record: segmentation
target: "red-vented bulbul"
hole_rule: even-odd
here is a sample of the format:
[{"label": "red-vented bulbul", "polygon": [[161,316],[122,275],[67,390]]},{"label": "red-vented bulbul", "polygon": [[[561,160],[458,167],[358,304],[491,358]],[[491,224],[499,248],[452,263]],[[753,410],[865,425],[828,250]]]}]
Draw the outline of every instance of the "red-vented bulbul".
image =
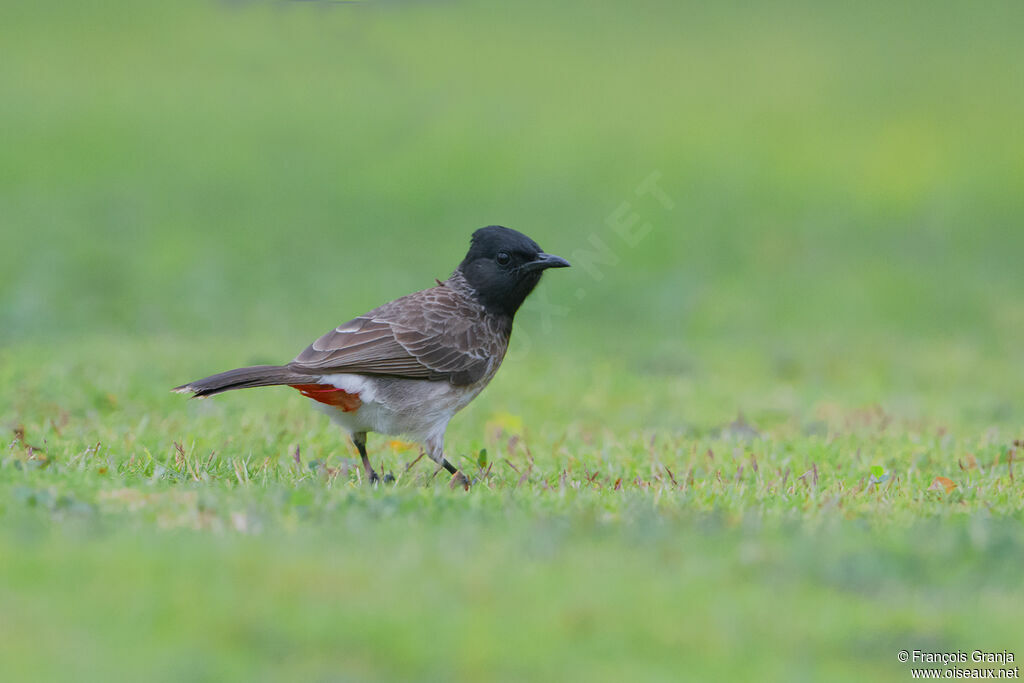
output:
[{"label": "red-vented bulbul", "polygon": [[475,398],[495,375],[507,349],[516,311],[538,283],[544,269],[570,266],[566,260],[546,253],[530,238],[510,228],[491,226],[474,231],[467,255],[448,280],[388,303],[343,324],[316,340],[287,365],[238,368],[188,383],[173,390],[204,397],[235,389],[280,385],[294,387],[348,432],[359,452],[370,484],[380,481],[366,454],[367,432],[406,436],[423,445],[429,457],[452,473],[454,481],[468,486],[468,480],[443,457],[444,435],[451,417]]}]

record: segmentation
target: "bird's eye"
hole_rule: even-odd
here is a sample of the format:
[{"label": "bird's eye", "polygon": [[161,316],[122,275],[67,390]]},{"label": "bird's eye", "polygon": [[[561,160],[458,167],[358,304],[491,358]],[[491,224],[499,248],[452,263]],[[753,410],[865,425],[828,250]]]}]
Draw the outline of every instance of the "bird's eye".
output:
[{"label": "bird's eye", "polygon": [[507,265],[511,260],[510,255],[506,252],[502,251],[497,253],[495,258],[497,263],[500,265]]}]

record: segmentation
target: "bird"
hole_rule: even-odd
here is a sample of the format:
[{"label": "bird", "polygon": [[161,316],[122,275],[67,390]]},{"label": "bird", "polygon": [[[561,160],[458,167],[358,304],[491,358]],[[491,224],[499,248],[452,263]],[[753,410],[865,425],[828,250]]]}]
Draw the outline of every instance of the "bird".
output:
[{"label": "bird", "polygon": [[544,252],[535,241],[515,229],[494,225],[473,231],[468,252],[447,280],[436,279],[434,286],[395,299],[342,324],[318,338],[287,364],[253,366],[229,370],[181,385],[172,391],[202,398],[237,389],[285,385],[298,391],[348,433],[360,456],[367,481],[372,485],[382,482],[367,455],[367,433],[406,437],[420,445],[431,460],[451,474],[451,485],[469,488],[469,479],[446,459],[444,452],[445,431],[452,417],[479,395],[496,374],[506,354],[516,312],[538,284],[545,269],[570,267],[566,259]]}]

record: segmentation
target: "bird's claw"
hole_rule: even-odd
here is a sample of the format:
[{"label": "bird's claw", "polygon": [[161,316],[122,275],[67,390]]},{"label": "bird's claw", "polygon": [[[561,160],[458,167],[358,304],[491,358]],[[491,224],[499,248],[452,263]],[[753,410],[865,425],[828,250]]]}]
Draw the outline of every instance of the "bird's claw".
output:
[{"label": "bird's claw", "polygon": [[368,477],[370,485],[376,485],[381,483],[386,484],[394,483],[396,480],[393,474],[389,472],[382,477],[375,472],[371,472]]},{"label": "bird's claw", "polygon": [[449,486],[453,490],[460,487],[467,491],[470,489],[470,480],[461,472],[457,472],[452,475]]}]

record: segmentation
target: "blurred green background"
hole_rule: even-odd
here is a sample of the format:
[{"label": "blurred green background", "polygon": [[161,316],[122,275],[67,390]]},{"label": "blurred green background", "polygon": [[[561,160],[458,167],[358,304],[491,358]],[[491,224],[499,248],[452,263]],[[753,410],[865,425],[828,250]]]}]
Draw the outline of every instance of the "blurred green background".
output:
[{"label": "blurred green background", "polygon": [[[731,375],[740,354],[744,373],[773,373],[866,403],[894,391],[941,402],[956,394],[956,408],[997,414],[1022,397],[1024,312],[1020,271],[1024,193],[1022,53],[1016,42],[1023,14],[1019,3],[861,4],[847,9],[789,2],[756,6],[642,3],[635,6],[276,2],[195,4],[162,8],[58,3],[4,8],[0,119],[5,136],[0,182],[4,238],[0,334],[5,344],[115,335],[180,340],[217,336],[240,344],[187,375],[249,360],[238,353],[283,360],[338,321],[447,275],[457,263],[472,229],[494,222],[520,228],[556,254],[591,248],[591,235],[605,242],[618,262],[599,280],[580,267],[547,286],[550,301],[571,311],[540,331],[526,312],[520,326],[545,353],[565,342],[659,376],[707,372],[703,380]],[[625,202],[653,229],[635,248],[626,247],[605,222]],[[671,211],[634,189],[654,172],[676,207]],[[738,396],[730,382],[721,397],[704,383],[725,414],[757,396]],[[677,420],[704,408],[682,404]]]},{"label": "blurred green background", "polygon": [[[0,10],[0,425],[13,439],[0,468],[0,545],[3,656],[19,677],[51,678],[89,651],[87,674],[175,678],[523,678],[546,670],[582,678],[770,677],[783,680],[906,676],[895,647],[997,647],[998,642],[966,642],[983,631],[1021,642],[1005,603],[1013,584],[989,568],[1024,556],[1018,536],[1022,495],[1009,464],[949,505],[921,496],[934,475],[954,476],[966,455],[999,459],[1022,432],[1024,389],[1024,5],[1018,2],[539,3],[367,2],[5,3]],[[295,397],[271,390],[188,405],[166,389],[231,366],[288,360],[318,334],[376,305],[446,277],[461,259],[473,228],[496,223],[520,229],[577,267],[550,274],[519,317],[505,369],[448,433],[452,453],[518,454],[506,433],[527,435],[540,476],[517,491],[518,473],[465,499],[404,489],[378,494],[285,471],[293,449],[334,464],[350,456],[342,439]],[[716,489],[716,466],[693,460],[712,440],[749,429],[762,440],[714,446],[798,474],[812,465],[845,493],[877,462],[901,479],[891,498],[830,508],[810,493],[763,487]],[[639,490],[624,501],[549,498],[562,470],[585,483],[592,468],[609,481],[643,478],[650,457],[708,480],[702,495],[670,503]],[[108,510],[109,491],[148,486],[189,523],[169,523],[144,503]],[[207,483],[177,481],[174,441],[209,466]],[[336,608],[317,607],[320,591],[340,580],[374,590]],[[549,562],[516,564],[553,525],[562,552]],[[281,469],[252,492],[236,466],[241,456]],[[633,215],[650,230],[631,245],[611,227],[616,217]],[[238,510],[264,520],[260,537],[236,539]],[[313,522],[286,501],[302,485],[313,489]],[[942,551],[923,551],[917,526],[937,515],[946,522],[926,527]],[[483,556],[445,553],[455,536],[477,544]],[[183,654],[173,667],[158,654],[162,642]],[[654,581],[645,603],[623,590]],[[818,656],[799,660],[787,655],[806,641]],[[636,191],[653,178],[667,199]],[[29,443],[46,450],[46,467],[25,451]],[[429,581],[452,575],[451,595]],[[390,469],[403,465],[376,441]],[[240,609],[231,625],[213,617]],[[763,519],[795,525],[762,530]]]}]

